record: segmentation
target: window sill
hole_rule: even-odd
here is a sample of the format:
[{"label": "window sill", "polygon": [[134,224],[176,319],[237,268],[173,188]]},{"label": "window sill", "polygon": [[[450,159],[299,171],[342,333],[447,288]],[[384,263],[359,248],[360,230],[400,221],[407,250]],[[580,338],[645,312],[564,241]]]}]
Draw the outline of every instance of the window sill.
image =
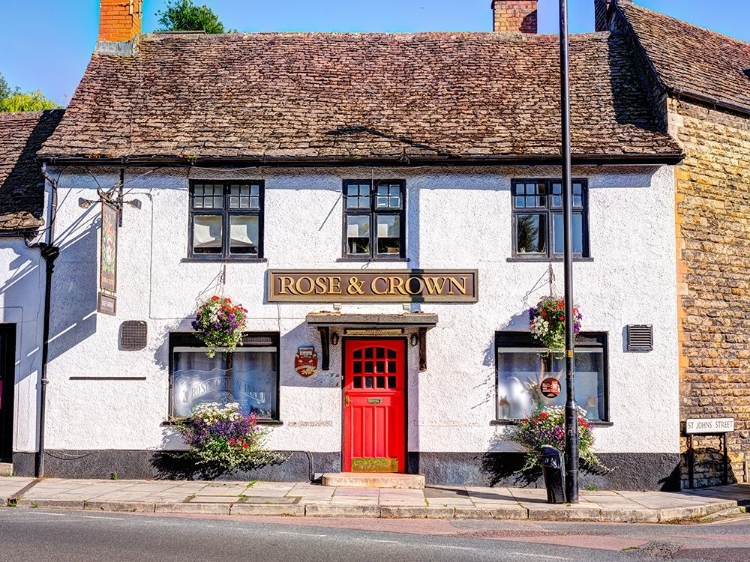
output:
[{"label": "window sill", "polygon": [[339,258],[335,261],[338,263],[345,263],[350,262],[361,263],[384,262],[400,262],[407,263],[411,261],[410,258],[400,258],[402,257],[392,258],[383,257],[375,258]]},{"label": "window sill", "polygon": [[[542,263],[551,262],[563,262],[565,258],[561,257],[555,257],[553,258],[545,256],[523,257],[517,256],[506,258],[506,262],[526,262],[537,263],[544,262]],[[574,262],[592,262],[595,260],[590,257],[586,257],[574,256],[573,259]]]},{"label": "window sill", "polygon": [[235,258],[213,257],[200,258],[194,257],[187,258],[182,258],[180,263],[267,263],[267,258]]},{"label": "window sill", "polygon": [[[187,421],[187,418],[173,418],[168,420],[163,421],[160,425],[163,427],[168,427],[177,425],[183,422]],[[273,426],[280,426],[284,425],[284,422],[280,420],[257,420],[256,423],[258,425]]]},{"label": "window sill", "polygon": [[[522,420],[497,419],[489,421],[491,426],[515,426],[519,425]],[[588,421],[589,425],[593,427],[610,427],[614,426],[614,423],[610,421]]]}]

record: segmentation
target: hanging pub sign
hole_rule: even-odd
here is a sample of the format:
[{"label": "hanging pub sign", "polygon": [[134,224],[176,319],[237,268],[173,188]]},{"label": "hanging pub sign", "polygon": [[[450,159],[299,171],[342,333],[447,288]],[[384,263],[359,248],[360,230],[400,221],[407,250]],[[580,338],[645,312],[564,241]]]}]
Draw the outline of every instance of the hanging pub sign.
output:
[{"label": "hanging pub sign", "polygon": [[328,302],[332,303],[351,302],[371,303],[376,302],[435,302],[472,303],[478,301],[477,270],[349,270],[300,271],[296,270],[269,270],[268,302]]},{"label": "hanging pub sign", "polygon": [[100,261],[100,290],[112,293],[116,293],[117,269],[117,240],[118,210],[112,205],[105,201],[102,201],[101,220],[101,238]]},{"label": "hanging pub sign", "polygon": [[295,371],[301,376],[306,378],[313,375],[317,372],[318,362],[318,358],[316,353],[314,347],[299,347],[295,357]]},{"label": "hanging pub sign", "polygon": [[547,398],[552,399],[556,398],[560,394],[561,390],[561,386],[559,380],[555,378],[550,377],[545,379],[541,382],[540,389],[542,394]]},{"label": "hanging pub sign", "polygon": [[101,208],[100,268],[100,290],[98,312],[115,315],[115,297],[117,282],[117,242],[119,215],[117,208],[102,199]]}]

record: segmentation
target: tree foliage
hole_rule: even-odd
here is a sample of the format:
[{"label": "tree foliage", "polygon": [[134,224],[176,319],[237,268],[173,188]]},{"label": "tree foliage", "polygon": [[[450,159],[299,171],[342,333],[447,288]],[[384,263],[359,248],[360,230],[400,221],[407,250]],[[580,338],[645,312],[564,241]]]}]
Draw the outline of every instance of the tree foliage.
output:
[{"label": "tree foliage", "polygon": [[158,21],[161,26],[161,31],[204,31],[209,34],[221,34],[225,32],[224,26],[217,15],[206,5],[198,6],[193,4],[193,0],[167,0],[166,9],[158,11],[156,15],[160,17]]},{"label": "tree foliage", "polygon": [[57,103],[43,95],[41,91],[36,90],[31,92],[25,93],[17,91],[11,94],[0,101],[0,112],[23,112],[40,111],[59,108]]},{"label": "tree foliage", "polygon": [[8,97],[11,93],[10,87],[5,79],[1,73],[0,75],[0,100],[3,100]]},{"label": "tree foliage", "polygon": [[21,92],[19,88],[12,90],[3,76],[0,73],[0,112],[13,112],[40,111],[59,108],[60,107],[57,103],[43,95],[41,91]]}]

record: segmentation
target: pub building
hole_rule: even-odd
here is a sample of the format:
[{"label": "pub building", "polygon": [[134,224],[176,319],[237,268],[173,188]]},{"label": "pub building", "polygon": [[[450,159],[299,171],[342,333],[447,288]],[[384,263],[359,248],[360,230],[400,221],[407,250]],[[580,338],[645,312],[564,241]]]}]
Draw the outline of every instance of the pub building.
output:
[{"label": "pub building", "polygon": [[[539,406],[564,405],[566,393],[547,399],[539,389],[543,379],[564,377],[563,364],[530,336],[528,311],[544,295],[562,296],[562,216],[557,35],[536,35],[536,2],[494,0],[494,32],[390,34],[364,33],[140,34],[140,3],[102,0],[100,39],[87,70],[57,130],[38,152],[54,182],[56,243],[62,249],[53,277],[44,445],[46,476],[160,477],[156,455],[186,447],[172,425],[202,402],[237,402],[271,428],[269,446],[290,456],[285,463],[232,477],[303,481],[318,473],[367,471],[423,474],[429,484],[513,484],[522,453],[506,434]],[[626,33],[598,32],[571,36],[575,303],[584,317],[576,348],[576,399],[593,427],[597,454],[614,472],[582,475],[581,485],[630,489],[679,489],[680,448],[674,169],[683,152],[660,126]],[[198,305],[213,295],[226,296],[248,309],[247,331],[238,350],[210,358],[190,327]],[[99,201],[103,195],[117,202],[122,211],[110,217]],[[29,467],[33,449],[14,453],[19,467]],[[132,24],[125,31],[106,24],[121,15]]]}]

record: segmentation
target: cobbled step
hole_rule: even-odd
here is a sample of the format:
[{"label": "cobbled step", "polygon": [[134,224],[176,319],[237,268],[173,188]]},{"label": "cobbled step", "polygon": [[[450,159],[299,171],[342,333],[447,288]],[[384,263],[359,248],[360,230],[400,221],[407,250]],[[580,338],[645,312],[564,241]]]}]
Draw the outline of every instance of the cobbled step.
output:
[{"label": "cobbled step", "polygon": [[355,487],[378,488],[405,489],[423,489],[425,486],[425,479],[423,475],[400,474],[388,473],[328,473],[323,475],[322,480],[322,485],[329,487]]}]

